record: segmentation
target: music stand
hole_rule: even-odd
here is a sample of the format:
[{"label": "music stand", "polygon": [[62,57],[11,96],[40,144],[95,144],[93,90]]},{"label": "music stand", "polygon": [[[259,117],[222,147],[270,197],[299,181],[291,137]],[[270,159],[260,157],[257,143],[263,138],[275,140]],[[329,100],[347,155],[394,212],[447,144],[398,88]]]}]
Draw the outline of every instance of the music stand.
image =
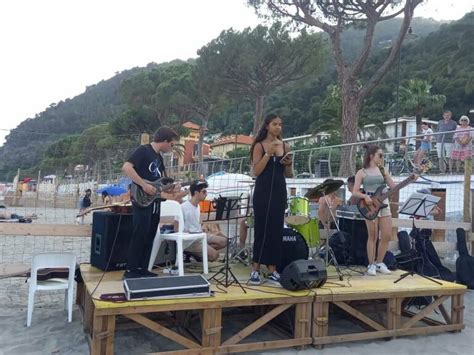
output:
[{"label": "music stand", "polygon": [[408,215],[414,217],[427,217],[442,198],[429,194],[417,193],[413,193],[408,199],[402,206],[399,211],[400,214]]},{"label": "music stand", "polygon": [[[227,228],[228,235],[228,239],[226,247],[226,253],[225,262],[224,266],[219,269],[208,281],[214,280],[226,288],[230,287],[234,282],[241,288],[244,293],[248,293],[245,289],[232,271],[229,264],[230,254],[229,248],[230,220],[236,220],[236,224],[239,219],[238,212],[242,209],[241,202],[247,200],[246,212],[246,216],[248,216],[249,207],[250,203],[249,202],[250,198],[248,197],[243,198],[239,197],[238,199],[229,199],[225,201],[224,211],[222,216],[216,216],[215,221],[219,221],[226,220],[228,225]],[[210,211],[208,211],[208,217],[207,222],[214,221],[210,219]],[[234,217],[230,213],[235,211],[238,216]]]},{"label": "music stand", "polygon": [[[401,214],[410,215],[413,219],[413,224],[412,229],[418,228],[415,225],[415,217],[427,217],[440,200],[442,198],[429,194],[413,193],[403,205],[400,209],[399,213]],[[411,262],[411,270],[403,274],[393,283],[397,283],[402,280],[408,276],[412,276],[416,274],[424,278],[437,284],[442,285],[442,283],[432,278],[418,273],[414,271],[415,263]],[[415,258],[420,260],[420,257]]]}]

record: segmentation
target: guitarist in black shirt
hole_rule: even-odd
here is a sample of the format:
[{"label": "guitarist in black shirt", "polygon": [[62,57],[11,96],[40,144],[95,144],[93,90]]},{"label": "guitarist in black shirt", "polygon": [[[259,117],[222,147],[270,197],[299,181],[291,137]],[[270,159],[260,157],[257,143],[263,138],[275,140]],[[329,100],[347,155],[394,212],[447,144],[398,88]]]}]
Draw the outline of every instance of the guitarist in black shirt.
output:
[{"label": "guitarist in black shirt", "polygon": [[[152,143],[139,146],[123,165],[122,170],[136,184],[145,192],[150,195],[155,195],[157,192],[157,188],[149,183],[166,176],[164,162],[161,154],[166,153],[171,151],[179,136],[170,127],[160,127],[154,134]],[[127,266],[124,274],[124,278],[130,278],[156,276],[156,274],[148,271],[147,268],[154,239],[160,220],[160,207],[161,199],[157,199],[147,207],[141,207],[134,203],[132,198],[133,228],[133,234],[130,241],[127,258]],[[185,196],[187,191],[180,192],[181,185],[177,184],[170,192],[161,192],[161,198],[166,199],[177,199]]]}]

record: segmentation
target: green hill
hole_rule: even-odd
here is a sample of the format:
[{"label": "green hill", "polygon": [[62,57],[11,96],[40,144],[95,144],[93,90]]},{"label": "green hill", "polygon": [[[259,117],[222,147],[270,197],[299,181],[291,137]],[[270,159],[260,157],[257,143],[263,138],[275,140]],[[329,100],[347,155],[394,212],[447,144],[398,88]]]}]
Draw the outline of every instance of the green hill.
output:
[{"label": "green hill", "polygon": [[[53,167],[42,173],[54,173],[71,164],[87,164],[76,151],[74,158],[68,150],[85,130],[97,132],[108,127],[108,123],[114,122],[115,127],[119,126],[129,107],[123,98],[121,86],[125,80],[136,77],[148,70],[176,65],[184,62],[179,60],[158,65],[153,63],[144,68],[135,68],[121,72],[109,79],[88,87],[82,94],[50,106],[46,110],[23,122],[6,137],[6,142],[0,149],[0,180],[12,180],[17,168],[33,174],[35,169],[45,166],[45,161],[61,161],[61,166]],[[413,19],[412,26],[418,38],[406,42],[402,49],[402,80],[415,77],[428,80],[433,84],[433,91],[447,96],[447,107],[451,108],[456,116],[474,107],[474,40],[474,13],[470,13],[460,20],[449,24],[418,18]],[[321,76],[289,84],[276,90],[266,99],[265,110],[278,112],[289,124],[285,124],[285,136],[301,135],[327,124],[328,117],[324,115],[321,105],[324,100],[328,86],[336,83],[334,67],[329,65]],[[247,134],[251,131],[254,104],[246,99],[233,97],[210,122],[210,132],[239,133]],[[395,65],[367,102],[364,112],[391,117],[394,99],[393,94],[397,84],[397,69]],[[378,63],[383,57],[398,29],[400,19],[394,19],[379,25],[373,42],[378,51],[370,58],[374,64]],[[343,39],[346,58],[352,58],[356,52],[358,40],[362,38],[362,31],[348,30]],[[438,118],[439,113],[427,110],[428,114]],[[365,70],[370,73],[375,66],[370,64]],[[100,142],[93,142],[100,150]],[[89,155],[89,161],[95,158]]]}]

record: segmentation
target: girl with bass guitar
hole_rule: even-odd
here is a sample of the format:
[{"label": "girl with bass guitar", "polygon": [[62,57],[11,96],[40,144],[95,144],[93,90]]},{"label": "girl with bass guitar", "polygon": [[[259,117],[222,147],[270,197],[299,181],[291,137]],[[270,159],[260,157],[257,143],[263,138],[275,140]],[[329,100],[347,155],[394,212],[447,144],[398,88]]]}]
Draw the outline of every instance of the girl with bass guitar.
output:
[{"label": "girl with bass guitar", "polygon": [[[380,186],[386,185],[390,188],[394,188],[396,185],[392,178],[383,168],[383,152],[381,148],[375,145],[364,145],[365,151],[363,162],[363,168],[356,172],[353,190],[353,196],[363,200],[367,206],[371,206],[374,202],[371,197]],[[368,231],[367,252],[369,265],[366,273],[371,276],[376,276],[377,271],[384,274],[390,274],[391,272],[383,262],[384,258],[392,232],[392,220],[388,200],[383,201],[388,206],[379,210],[376,218],[372,220],[366,219],[367,231]],[[363,186],[364,193],[359,190]],[[377,248],[377,239],[380,239],[379,243]]]}]

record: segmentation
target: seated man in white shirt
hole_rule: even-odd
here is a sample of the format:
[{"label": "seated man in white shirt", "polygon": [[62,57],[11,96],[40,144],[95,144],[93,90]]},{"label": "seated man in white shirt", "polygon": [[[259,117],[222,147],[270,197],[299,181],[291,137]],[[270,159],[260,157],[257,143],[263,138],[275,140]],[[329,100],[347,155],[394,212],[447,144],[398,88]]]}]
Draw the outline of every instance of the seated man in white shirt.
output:
[{"label": "seated man in white shirt", "polygon": [[[197,181],[190,185],[189,189],[191,196],[189,200],[181,204],[184,221],[184,232],[193,233],[199,233],[203,232],[200,221],[200,210],[199,203],[206,199],[208,184],[204,181]],[[208,255],[208,261],[214,261],[218,259],[219,255],[219,250],[225,248],[227,244],[227,237],[219,231],[214,233],[207,233]],[[189,253],[194,256],[198,260],[202,260],[202,250],[201,241],[194,241],[191,245],[184,246],[184,251]]]}]

